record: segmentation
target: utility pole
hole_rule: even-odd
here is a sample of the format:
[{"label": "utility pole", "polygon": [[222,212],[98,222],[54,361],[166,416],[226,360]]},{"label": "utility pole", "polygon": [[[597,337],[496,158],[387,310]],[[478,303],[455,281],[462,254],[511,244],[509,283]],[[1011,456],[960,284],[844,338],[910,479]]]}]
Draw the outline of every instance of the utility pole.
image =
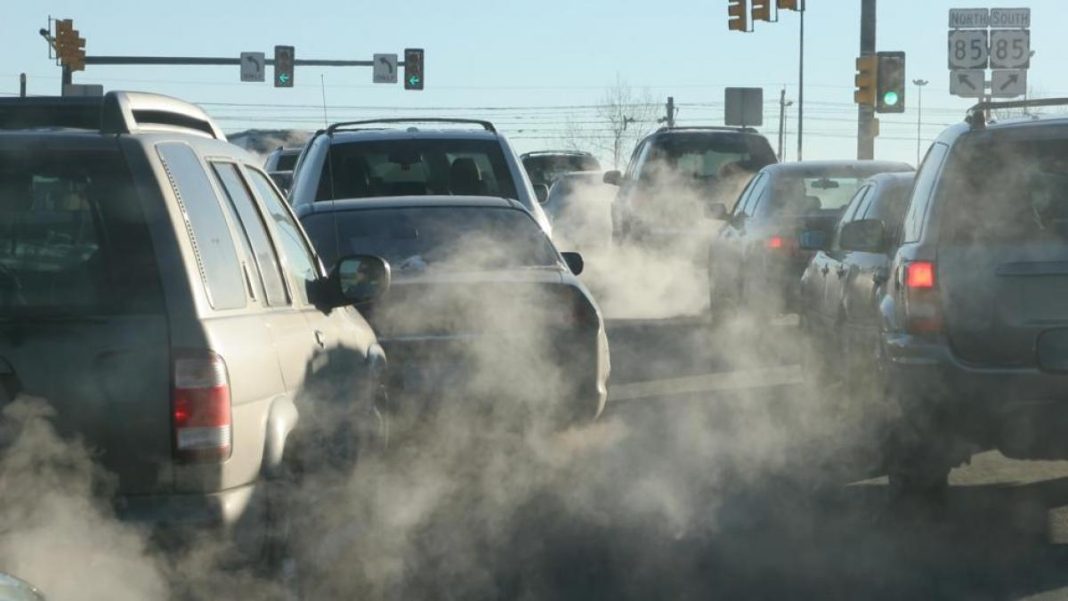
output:
[{"label": "utility pole", "polygon": [[777,156],[779,161],[782,162],[783,158],[784,142],[784,134],[785,112],[787,104],[785,98],[785,87],[781,89],[780,96],[779,126],[778,137],[778,149]]},{"label": "utility pole", "polygon": [[25,98],[27,91],[27,77],[25,73],[20,73],[20,97]]},{"label": "utility pole", "polygon": [[800,162],[803,158],[803,114],[804,92],[804,21],[807,1],[801,0],[799,14],[800,12],[799,47],[799,67],[798,112],[797,159]]},{"label": "utility pole", "polygon": [[666,116],[665,120],[667,127],[671,128],[675,127],[675,112],[674,99],[672,95],[667,98],[666,109]]},{"label": "utility pole", "polygon": [[[870,160],[874,158],[874,107],[858,105],[858,127],[857,160]],[[876,0],[861,0],[861,15],[860,56],[876,55]]]},{"label": "utility pole", "polygon": [[926,80],[920,79],[916,79],[912,82],[917,86],[917,103],[918,107],[917,126],[916,166],[918,169],[921,159],[922,114],[922,93],[923,87],[930,83]]}]

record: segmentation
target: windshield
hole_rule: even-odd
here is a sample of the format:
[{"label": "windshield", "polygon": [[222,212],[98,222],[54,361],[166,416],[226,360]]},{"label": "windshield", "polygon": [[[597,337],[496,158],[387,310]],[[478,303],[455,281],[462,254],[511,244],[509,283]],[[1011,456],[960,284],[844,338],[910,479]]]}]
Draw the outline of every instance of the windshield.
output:
[{"label": "windshield", "polygon": [[638,179],[653,186],[689,182],[695,185],[709,184],[742,173],[751,174],[776,160],[762,137],[743,134],[707,134],[703,135],[674,135],[661,137],[655,142],[641,168]]},{"label": "windshield", "polygon": [[118,151],[29,153],[22,150],[0,149],[0,308],[4,314],[26,314],[110,313],[159,309],[159,288],[155,273],[155,262],[135,187]]},{"label": "windshield", "polygon": [[387,259],[397,272],[444,271],[476,271],[480,270],[555,266],[559,264],[558,255],[540,228],[524,211],[509,209],[454,207],[414,208],[372,209],[311,215],[304,221],[307,231],[327,264],[333,264],[337,257],[353,254],[371,254]]},{"label": "windshield", "polygon": [[279,153],[274,171],[292,171],[299,157],[300,153],[299,151],[284,151]]},{"label": "windshield", "polygon": [[405,139],[395,140],[339,143],[330,146],[328,162],[322,173],[316,200],[403,196],[445,195],[487,196],[517,199],[516,187],[499,143],[493,140],[435,139]]},{"label": "windshield", "polygon": [[948,161],[943,186],[938,193],[947,199],[943,220],[943,228],[949,240],[964,242],[1014,242],[1051,240],[1068,243],[1068,137],[1049,139],[1010,141],[996,137],[964,142]]},{"label": "windshield", "polygon": [[815,211],[838,211],[846,206],[867,177],[846,177],[823,175],[795,176],[791,174],[782,174],[774,183],[770,192],[759,208],[762,215],[789,214],[803,214]]},{"label": "windshield", "polygon": [[557,155],[540,155],[523,158],[523,164],[533,184],[543,184],[551,187],[563,174],[580,171],[594,171],[600,169],[600,164],[593,156],[579,155],[561,154]]}]

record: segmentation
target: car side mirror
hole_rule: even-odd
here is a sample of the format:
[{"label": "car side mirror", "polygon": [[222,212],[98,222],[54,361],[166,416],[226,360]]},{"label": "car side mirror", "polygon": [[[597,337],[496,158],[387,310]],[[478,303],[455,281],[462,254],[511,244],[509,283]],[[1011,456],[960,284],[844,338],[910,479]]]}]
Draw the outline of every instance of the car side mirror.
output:
[{"label": "car side mirror", "polygon": [[544,204],[548,198],[549,190],[548,186],[545,184],[533,184],[533,188],[537,199],[539,203]]},{"label": "car side mirror", "polygon": [[388,262],[379,257],[371,255],[352,255],[341,258],[331,273],[330,279],[333,295],[337,300],[333,306],[357,306],[369,304],[379,299],[389,288],[391,281],[391,270]]},{"label": "car side mirror", "polygon": [[584,269],[584,260],[581,254],[577,252],[563,252],[561,254],[570,271],[576,276],[581,274]]},{"label": "car side mirror", "polygon": [[622,182],[622,173],[617,170],[611,170],[604,173],[603,180],[604,183],[616,186],[620,186]]},{"label": "car side mirror", "polygon": [[707,218],[715,220],[726,220],[728,217],[728,211],[724,203],[718,202],[712,202],[705,205],[705,214]]},{"label": "car side mirror", "polygon": [[826,250],[828,243],[828,239],[827,232],[820,230],[806,230],[801,233],[798,241],[798,245],[801,250],[810,251],[817,251]]},{"label": "car side mirror", "polygon": [[839,245],[843,250],[852,251],[878,253],[886,252],[888,248],[888,242],[885,225],[881,220],[873,219],[865,219],[843,224],[839,240]]}]

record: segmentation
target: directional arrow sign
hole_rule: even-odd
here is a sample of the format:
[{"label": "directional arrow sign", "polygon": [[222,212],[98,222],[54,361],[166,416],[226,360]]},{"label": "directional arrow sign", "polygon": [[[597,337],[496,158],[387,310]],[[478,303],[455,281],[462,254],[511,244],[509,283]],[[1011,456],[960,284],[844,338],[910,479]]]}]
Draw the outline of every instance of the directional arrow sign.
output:
[{"label": "directional arrow sign", "polygon": [[240,56],[241,82],[261,82],[265,81],[265,54],[262,52],[242,52]]},{"label": "directional arrow sign", "polygon": [[373,59],[373,83],[380,83],[393,84],[398,82],[397,70],[398,58],[398,54],[374,54]]},{"label": "directional arrow sign", "polygon": [[950,93],[959,97],[978,98],[984,96],[985,84],[985,71],[981,69],[972,69],[968,70],[956,70],[950,71]]},{"label": "directional arrow sign", "polygon": [[991,82],[991,95],[995,97],[1008,98],[1012,98],[1022,96],[1026,93],[1026,77],[1027,73],[1026,69],[1011,69],[1007,70],[993,70]]}]

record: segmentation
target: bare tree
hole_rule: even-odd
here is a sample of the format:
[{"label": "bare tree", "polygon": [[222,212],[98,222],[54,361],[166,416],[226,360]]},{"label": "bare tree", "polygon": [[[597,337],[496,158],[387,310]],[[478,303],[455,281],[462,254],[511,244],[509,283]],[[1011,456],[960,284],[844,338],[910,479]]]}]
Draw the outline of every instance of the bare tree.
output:
[{"label": "bare tree", "polygon": [[568,120],[565,144],[574,149],[595,150],[597,154],[610,156],[614,168],[619,168],[635,145],[655,127],[659,108],[648,89],[635,90],[621,78],[617,76],[616,83],[605,90],[595,109],[595,123],[589,124]]}]

